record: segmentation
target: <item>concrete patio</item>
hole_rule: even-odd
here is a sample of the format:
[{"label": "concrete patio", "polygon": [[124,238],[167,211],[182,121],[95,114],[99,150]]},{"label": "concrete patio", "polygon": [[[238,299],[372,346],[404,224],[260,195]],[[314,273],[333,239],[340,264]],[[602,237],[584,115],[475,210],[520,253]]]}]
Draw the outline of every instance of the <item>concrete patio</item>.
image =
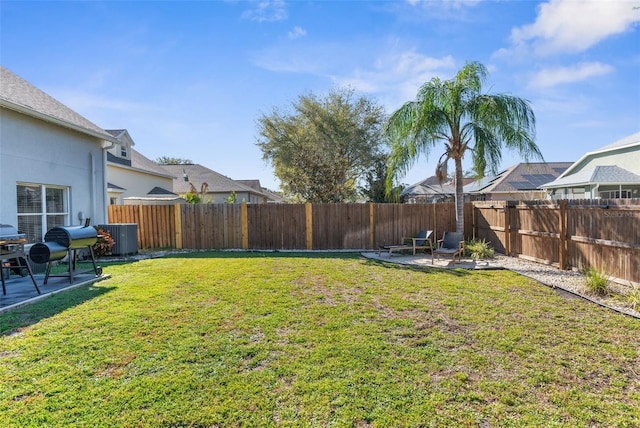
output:
[{"label": "concrete patio", "polygon": [[420,253],[415,255],[409,254],[392,253],[391,255],[386,250],[380,251],[374,251],[362,252],[361,255],[366,258],[376,260],[411,266],[441,268],[457,268],[475,270],[498,269],[503,269],[498,260],[494,259],[476,261],[470,258],[462,258],[460,262],[453,262],[451,257],[447,256],[436,256],[432,265],[432,257],[430,253]]},{"label": "concrete patio", "polygon": [[73,282],[70,282],[68,277],[49,277],[47,284],[43,284],[44,280],[44,274],[34,274],[35,281],[42,294],[38,294],[30,277],[29,276],[23,277],[14,274],[5,279],[6,294],[0,293],[0,313],[28,304],[32,303],[58,293],[94,283],[100,281],[109,277],[109,275],[96,276],[94,272],[89,273],[76,273],[73,277]]}]

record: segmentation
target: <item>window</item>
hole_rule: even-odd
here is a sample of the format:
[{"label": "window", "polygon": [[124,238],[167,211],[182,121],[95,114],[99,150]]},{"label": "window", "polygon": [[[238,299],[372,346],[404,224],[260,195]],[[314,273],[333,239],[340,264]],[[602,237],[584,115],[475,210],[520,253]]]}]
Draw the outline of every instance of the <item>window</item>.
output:
[{"label": "window", "polygon": [[62,226],[68,223],[69,214],[68,203],[68,195],[69,191],[67,187],[53,186],[33,184],[17,184],[17,193],[18,229],[25,234],[29,242],[41,242],[46,231],[57,226]]},{"label": "window", "polygon": [[122,158],[126,158],[128,157],[127,146],[124,144],[122,144],[120,145],[121,149],[121,156]]},{"label": "window", "polygon": [[110,205],[117,205],[118,198],[116,197],[110,197]]},{"label": "window", "polygon": [[605,199],[611,199],[630,198],[632,197],[631,190],[614,190],[610,191],[603,191],[599,192],[599,194],[600,198]]}]

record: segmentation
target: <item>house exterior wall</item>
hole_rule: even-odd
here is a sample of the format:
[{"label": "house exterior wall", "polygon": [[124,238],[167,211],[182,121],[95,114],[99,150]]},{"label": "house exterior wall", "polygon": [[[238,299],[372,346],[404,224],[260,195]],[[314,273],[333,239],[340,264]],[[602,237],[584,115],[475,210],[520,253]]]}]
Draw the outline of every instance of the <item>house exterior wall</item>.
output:
[{"label": "house exterior wall", "polygon": [[100,140],[78,132],[21,114],[5,108],[0,108],[0,223],[17,225],[17,183],[64,186],[69,188],[68,223],[72,225],[82,224],[77,215],[82,212],[84,218],[91,218],[92,224],[104,223],[106,219],[106,189],[103,151]]},{"label": "house exterior wall", "polygon": [[593,154],[584,159],[576,168],[571,170],[571,174],[574,174],[582,170],[598,166],[602,166],[615,165],[636,174],[640,174],[640,146],[634,146],[609,152]]},{"label": "house exterior wall", "polygon": [[[640,183],[628,184],[615,184],[611,183],[603,184],[595,183],[597,184],[585,184],[549,189],[549,197],[552,199],[595,199],[599,198],[604,194],[604,199],[616,199],[624,195],[635,198],[640,197]],[[617,166],[633,173],[640,175],[640,146],[636,145],[635,146],[613,150],[601,153],[596,153],[590,154],[578,164],[570,171],[570,175],[599,166]],[[608,193],[609,198],[605,197]]]},{"label": "house exterior wall", "polygon": [[156,186],[171,191],[173,186],[173,179],[170,177],[163,177],[153,174],[147,173],[124,166],[108,163],[107,168],[108,182],[120,186],[126,190],[117,193],[113,192],[109,192],[109,197],[117,197],[117,204],[124,204],[124,198],[131,197],[144,197]]}]

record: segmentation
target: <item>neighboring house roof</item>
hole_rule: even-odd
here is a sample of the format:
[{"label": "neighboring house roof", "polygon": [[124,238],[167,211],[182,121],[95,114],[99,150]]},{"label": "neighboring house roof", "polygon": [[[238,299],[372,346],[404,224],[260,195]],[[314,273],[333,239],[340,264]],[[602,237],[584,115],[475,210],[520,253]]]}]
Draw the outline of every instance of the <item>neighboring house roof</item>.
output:
[{"label": "neighboring house roof", "polygon": [[559,178],[561,178],[572,174],[574,170],[578,168],[586,159],[595,155],[611,152],[629,147],[640,146],[640,132],[638,132],[601,147],[593,151],[585,153],[579,160],[572,164]]},{"label": "neighboring house roof", "polygon": [[[455,186],[453,185],[453,181],[449,180],[442,182],[435,175],[405,188],[401,193],[402,196],[408,197],[431,196],[438,195],[453,196],[455,193]],[[472,182],[474,179],[463,178],[463,185]]]},{"label": "neighboring house roof", "polygon": [[285,203],[287,199],[262,187],[260,181],[256,179],[250,180],[234,180],[236,181],[258,191],[262,194],[266,196],[269,202],[276,203]]},{"label": "neighboring house roof", "polygon": [[111,183],[107,183],[107,187],[111,192],[111,190],[116,191],[120,190],[121,191],[127,190],[126,189],[119,186]]},{"label": "neighboring house roof", "polygon": [[252,188],[261,192],[263,191],[259,180],[255,179],[251,180],[234,180],[242,184]]},{"label": "neighboring house roof", "polygon": [[0,66],[0,106],[61,126],[110,142],[116,142],[112,135],[71,109],[2,66]]},{"label": "neighboring house roof", "polygon": [[163,176],[172,178],[176,177],[170,171],[166,169],[162,166],[155,162],[149,159],[144,156],[139,152],[132,148],[131,149],[131,164],[132,168],[133,168],[153,173]]},{"label": "neighboring house roof", "polygon": [[586,153],[584,157],[589,154],[605,152],[633,146],[640,145],[640,132],[637,132],[614,142],[606,145],[594,151]]},{"label": "neighboring house roof", "polygon": [[542,185],[541,188],[558,188],[588,185],[595,184],[636,184],[640,183],[640,176],[621,167],[608,165],[610,166],[597,166],[585,169],[565,177],[562,177]]},{"label": "neighboring house roof", "polygon": [[117,130],[105,130],[114,137],[119,139],[120,138],[128,131],[125,129],[119,129]]},{"label": "neighboring house roof", "polygon": [[178,195],[171,191],[165,189],[157,186],[147,193],[147,195],[165,195],[178,196]]},{"label": "neighboring house roof", "polygon": [[421,182],[410,186],[402,190],[401,195],[407,197],[429,196],[442,195],[450,196],[455,194],[455,188],[452,184],[448,183],[438,184],[426,184],[427,180]]},{"label": "neighboring house roof", "polygon": [[[174,165],[163,165],[162,167],[174,175],[173,188],[174,192],[180,194],[190,193],[191,189],[190,182],[199,192],[202,183],[207,183],[208,187],[208,193],[216,193],[247,192],[262,195],[263,193],[232,179],[203,166],[198,164],[178,164]],[[185,174],[187,179],[185,181]]]},{"label": "neighboring house roof", "polygon": [[130,148],[130,153],[131,159],[129,160],[118,157],[107,151],[107,161],[112,164],[122,165],[138,171],[173,179],[174,175],[160,165],[144,156],[133,148]]},{"label": "neighboring house roof", "polygon": [[[614,155],[616,151],[637,147],[640,151],[640,132],[638,132],[601,147],[593,151],[585,153],[582,157],[568,168],[558,177],[540,185],[540,189],[580,186],[588,184],[604,183],[617,184],[637,183],[640,182],[637,174],[615,165],[600,165],[582,169],[581,168],[588,164],[588,160],[597,156],[602,158],[602,163],[606,163],[606,154]],[[601,157],[604,153],[605,157]]]},{"label": "neighboring house roof", "polygon": [[568,168],[573,164],[570,162],[550,162],[546,163],[520,163],[500,172],[496,175],[483,178],[465,186],[464,193],[506,193],[523,192],[537,190],[543,184],[553,180],[559,176]]}]

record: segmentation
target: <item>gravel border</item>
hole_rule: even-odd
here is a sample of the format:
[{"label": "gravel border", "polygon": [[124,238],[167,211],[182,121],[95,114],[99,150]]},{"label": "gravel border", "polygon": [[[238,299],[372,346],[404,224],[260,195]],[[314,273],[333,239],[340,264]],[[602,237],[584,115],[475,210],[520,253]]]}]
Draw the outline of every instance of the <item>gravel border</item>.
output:
[{"label": "gravel border", "polygon": [[[619,302],[605,296],[601,297],[586,294],[584,290],[585,276],[583,273],[573,270],[561,270],[551,265],[530,261],[526,259],[506,256],[497,254],[495,257],[495,264],[503,268],[533,279],[545,285],[555,289],[559,289],[586,300],[604,307],[635,318],[640,319],[640,312],[624,306],[621,306]],[[609,286],[612,291],[622,295],[626,294],[628,287],[615,283],[610,282]]]}]

